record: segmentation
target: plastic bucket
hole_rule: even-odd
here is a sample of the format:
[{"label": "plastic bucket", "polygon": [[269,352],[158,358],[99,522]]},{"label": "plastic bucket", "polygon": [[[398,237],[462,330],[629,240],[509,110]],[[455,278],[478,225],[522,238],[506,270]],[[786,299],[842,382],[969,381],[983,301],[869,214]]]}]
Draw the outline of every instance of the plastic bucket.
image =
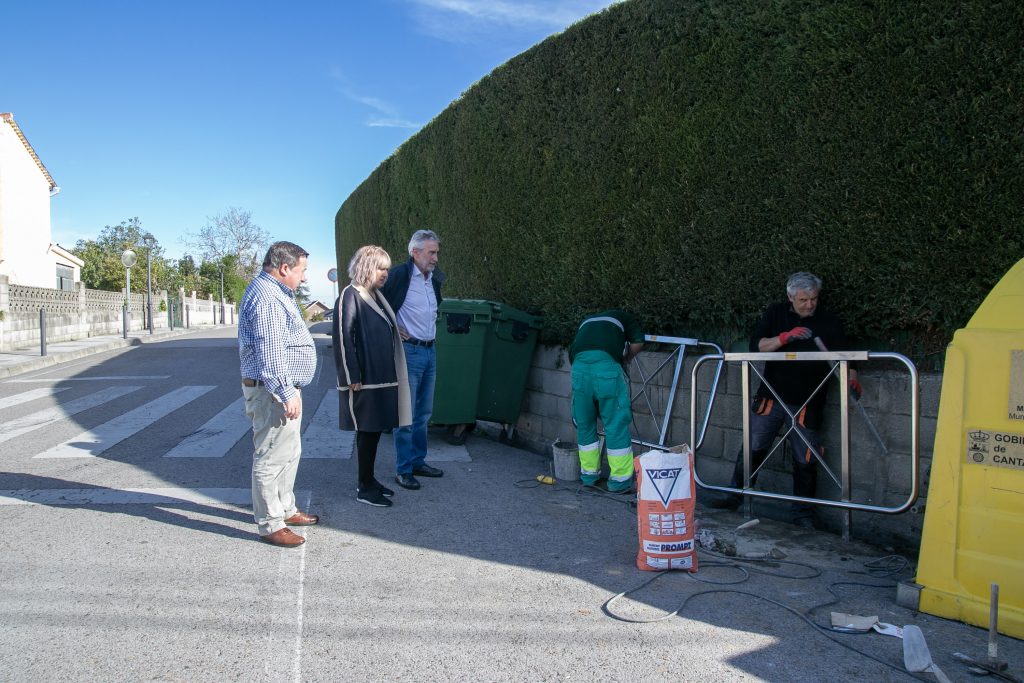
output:
[{"label": "plastic bucket", "polygon": [[577,448],[577,444],[569,442],[557,441],[553,443],[552,448],[554,467],[554,472],[556,479],[564,481],[580,481],[580,466]]}]

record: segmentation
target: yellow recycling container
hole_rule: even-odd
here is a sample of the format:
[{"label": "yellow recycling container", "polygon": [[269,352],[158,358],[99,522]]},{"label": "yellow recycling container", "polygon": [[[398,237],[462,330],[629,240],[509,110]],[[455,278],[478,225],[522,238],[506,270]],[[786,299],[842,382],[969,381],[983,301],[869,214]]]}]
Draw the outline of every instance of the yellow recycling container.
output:
[{"label": "yellow recycling container", "polygon": [[989,626],[990,585],[999,584],[999,632],[1024,639],[1024,260],[1020,260],[998,283],[964,329],[957,330],[947,352],[916,584],[920,585],[919,610],[983,627]]}]

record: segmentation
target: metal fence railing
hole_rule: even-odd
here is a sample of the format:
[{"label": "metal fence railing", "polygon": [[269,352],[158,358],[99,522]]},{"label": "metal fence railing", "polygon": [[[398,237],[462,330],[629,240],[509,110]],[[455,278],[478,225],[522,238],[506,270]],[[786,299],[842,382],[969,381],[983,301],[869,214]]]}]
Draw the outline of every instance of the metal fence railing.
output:
[{"label": "metal fence railing", "polygon": [[[666,345],[673,348],[655,368],[645,370],[638,355],[631,366],[636,369],[641,381],[639,389],[631,395],[631,404],[635,405],[640,400],[645,410],[641,418],[649,418],[657,430],[657,442],[651,442],[635,436],[632,440],[634,444],[650,448],[664,449],[669,445],[668,440],[671,433],[671,421],[682,373],[687,357],[687,351],[691,349],[706,348],[712,349],[721,354],[722,350],[717,344],[696,339],[653,335],[645,335],[645,342]],[[695,449],[704,440],[723,364],[719,362],[712,382],[709,400],[698,430],[690,435]],[[664,376],[665,369],[673,371],[660,417],[651,395],[654,382]],[[696,402],[691,402],[691,419],[695,419]],[[636,410],[634,410],[634,422],[636,419]]]},{"label": "metal fence railing", "polygon": [[[753,498],[771,499],[839,508],[843,511],[843,538],[850,539],[851,511],[890,514],[899,514],[910,510],[919,496],[920,480],[919,428],[920,418],[919,379],[915,365],[906,357],[895,352],[819,352],[730,353],[706,355],[697,359],[692,370],[691,393],[691,443],[695,444],[694,453],[699,458],[696,424],[698,374],[706,363],[718,363],[721,372],[721,363],[740,363],[742,412],[743,416],[743,488],[713,485],[703,481],[696,475],[696,484],[705,489],[746,496],[746,512],[750,517]],[[822,379],[816,391],[825,391],[832,377],[837,376],[841,387],[839,400],[840,434],[840,457],[838,474],[812,444],[807,444],[819,464],[840,490],[840,499],[810,498],[753,489],[750,485],[751,478],[758,472],[752,469],[750,438],[751,371],[764,383],[765,377],[756,366],[765,361],[794,362],[825,361],[832,364],[831,370]],[[898,361],[907,369],[910,379],[910,403],[906,425],[910,438],[910,490],[906,500],[896,506],[882,506],[851,500],[854,463],[851,452],[850,407],[857,398],[850,395],[848,387],[849,362],[865,363],[880,360]],[[788,430],[782,433],[765,459],[766,464],[775,453],[781,453],[790,431],[802,435],[795,422],[800,410],[791,411],[786,407],[789,416]],[[859,413],[871,432],[882,442],[862,407]],[[775,394],[775,389],[768,385],[770,391]],[[712,404],[709,399],[708,414]]]}]

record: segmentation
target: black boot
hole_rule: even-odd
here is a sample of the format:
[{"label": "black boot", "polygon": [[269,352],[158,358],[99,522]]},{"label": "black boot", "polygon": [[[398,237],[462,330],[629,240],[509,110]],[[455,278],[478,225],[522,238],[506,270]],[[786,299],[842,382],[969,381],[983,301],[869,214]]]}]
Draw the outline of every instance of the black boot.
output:
[{"label": "black boot", "polygon": [[[817,463],[813,461],[809,463],[794,463],[793,476],[793,495],[812,499],[816,495]],[[793,523],[806,528],[817,528],[817,515],[814,507],[805,503],[792,503]]]},{"label": "black boot", "polygon": [[[727,509],[736,510],[743,501],[743,496],[731,493],[720,493],[718,497],[711,500],[708,506],[717,509]],[[729,486],[733,488],[741,488],[743,477],[743,451],[741,450],[738,454],[732,477]],[[767,450],[753,450],[751,454],[752,471],[756,471],[767,457]],[[755,486],[757,477],[755,473],[751,478],[751,487]]]},{"label": "black boot", "polygon": [[[732,480],[730,486],[737,488],[741,488],[743,479],[743,454],[741,450],[737,457],[737,461],[735,466]],[[751,451],[751,471],[756,473],[767,457],[768,451],[763,449]],[[757,473],[752,475],[750,485],[752,487],[756,484],[757,478]]]}]

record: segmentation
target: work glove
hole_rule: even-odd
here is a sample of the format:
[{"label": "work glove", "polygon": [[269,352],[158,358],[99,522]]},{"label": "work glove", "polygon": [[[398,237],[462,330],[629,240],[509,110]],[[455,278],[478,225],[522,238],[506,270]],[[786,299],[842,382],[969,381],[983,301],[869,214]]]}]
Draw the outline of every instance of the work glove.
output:
[{"label": "work glove", "polygon": [[794,340],[801,340],[810,338],[813,333],[808,327],[798,326],[788,331],[778,334],[780,344],[785,345]]},{"label": "work glove", "polygon": [[860,383],[857,379],[850,379],[848,383],[849,393],[853,395],[855,399],[860,400],[862,393],[862,387]]}]

